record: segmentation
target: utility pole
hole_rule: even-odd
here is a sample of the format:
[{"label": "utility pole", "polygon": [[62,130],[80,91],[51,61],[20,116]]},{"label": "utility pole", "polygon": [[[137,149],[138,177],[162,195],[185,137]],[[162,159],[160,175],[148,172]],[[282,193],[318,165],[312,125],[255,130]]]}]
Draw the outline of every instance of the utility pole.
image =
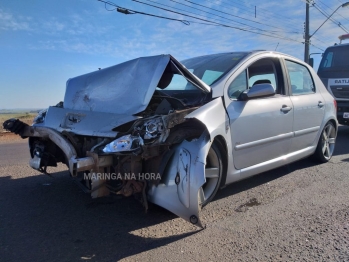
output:
[{"label": "utility pole", "polygon": [[305,29],[304,27],[305,32],[304,37],[305,41],[304,42],[305,46],[304,53],[304,61],[307,63],[309,63],[309,46],[310,42],[309,29],[309,3],[310,2],[306,1],[306,14]]},{"label": "utility pole", "polygon": [[346,2],[336,8],[327,18],[314,32],[314,33],[310,35],[309,32],[309,2],[314,5],[314,2],[311,0],[306,0],[306,20],[304,24],[304,39],[305,39],[304,43],[305,47],[304,56],[304,61],[309,64],[309,52],[310,40],[317,31],[330,19],[332,15],[334,15],[338,9],[346,7],[349,7],[349,2]]}]

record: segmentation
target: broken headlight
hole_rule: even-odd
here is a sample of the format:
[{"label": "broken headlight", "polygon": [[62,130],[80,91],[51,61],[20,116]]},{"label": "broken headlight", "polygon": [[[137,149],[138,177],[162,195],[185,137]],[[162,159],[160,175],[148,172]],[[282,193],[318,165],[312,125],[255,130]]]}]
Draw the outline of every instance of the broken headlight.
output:
[{"label": "broken headlight", "polygon": [[47,109],[46,109],[39,111],[38,115],[34,118],[33,123],[34,124],[43,123],[45,119],[47,111]]},{"label": "broken headlight", "polygon": [[151,139],[155,138],[161,134],[164,130],[164,126],[163,122],[161,118],[154,118],[144,123],[145,131],[144,139]]},{"label": "broken headlight", "polygon": [[108,153],[131,151],[138,149],[140,146],[144,144],[142,138],[138,136],[126,135],[115,140],[108,144],[103,148],[103,152]]}]

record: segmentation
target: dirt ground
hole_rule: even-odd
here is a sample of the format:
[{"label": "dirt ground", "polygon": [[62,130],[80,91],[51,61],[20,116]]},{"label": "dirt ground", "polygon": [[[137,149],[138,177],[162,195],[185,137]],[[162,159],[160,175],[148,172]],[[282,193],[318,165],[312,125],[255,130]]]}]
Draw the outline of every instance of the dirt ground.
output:
[{"label": "dirt ground", "polygon": [[6,132],[7,131],[3,129],[3,122],[9,119],[13,118],[18,119],[27,124],[30,125],[33,123],[33,120],[37,113],[27,113],[24,112],[20,113],[10,113],[8,114],[0,113],[0,137],[2,133]]},{"label": "dirt ground", "polygon": [[132,198],[121,199],[111,198],[93,200],[79,189],[69,176],[64,165],[49,170],[53,178],[40,174],[28,166],[29,155],[26,141],[8,134],[0,137],[0,261],[196,261],[331,261],[349,262],[349,127],[340,126],[334,156],[329,163],[318,165],[307,159],[270,171],[231,185],[218,192],[216,198],[202,210],[201,216],[207,228],[201,230],[157,206],[152,205],[146,214],[139,203]]},{"label": "dirt ground", "polygon": [[23,141],[23,139],[19,136],[9,132],[4,132],[0,133],[0,143],[14,143]]}]

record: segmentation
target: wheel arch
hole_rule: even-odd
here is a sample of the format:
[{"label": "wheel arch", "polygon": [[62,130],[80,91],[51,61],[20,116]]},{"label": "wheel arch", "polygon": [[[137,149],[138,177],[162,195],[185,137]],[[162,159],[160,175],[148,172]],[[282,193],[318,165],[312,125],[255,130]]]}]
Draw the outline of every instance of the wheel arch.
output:
[{"label": "wheel arch", "polygon": [[223,167],[222,177],[220,185],[220,188],[222,188],[225,186],[226,182],[227,173],[228,165],[228,151],[227,144],[224,137],[220,135],[214,136],[213,143],[216,143],[220,151],[222,157]]},{"label": "wheel arch", "polygon": [[336,129],[336,133],[338,130],[338,124],[336,120],[334,119],[330,119],[326,122],[331,122],[335,127]]}]

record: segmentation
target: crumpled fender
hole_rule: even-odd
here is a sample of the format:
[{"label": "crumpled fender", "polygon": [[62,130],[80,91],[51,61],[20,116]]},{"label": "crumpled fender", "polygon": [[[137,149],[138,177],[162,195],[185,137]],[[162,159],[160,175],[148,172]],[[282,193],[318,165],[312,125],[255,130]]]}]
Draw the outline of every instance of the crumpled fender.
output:
[{"label": "crumpled fender", "polygon": [[203,123],[206,127],[209,133],[211,139],[218,135],[222,135],[228,143],[231,141],[230,130],[229,118],[227,114],[221,97],[220,97],[213,100],[194,111],[189,114],[185,117],[187,119],[194,118],[198,120]]},{"label": "crumpled fender", "polygon": [[[200,189],[205,182],[205,171],[206,157],[210,147],[215,137],[219,135],[224,138],[228,156],[231,157],[231,140],[229,118],[227,114],[223,103],[222,98],[216,98],[186,116],[187,119],[194,118],[205,124],[206,129],[200,137],[201,138],[191,141],[184,141],[178,146],[174,150],[173,154],[168,163],[162,178],[161,182],[158,186],[154,186],[149,190],[148,195],[149,201],[161,206],[179,216],[185,220],[190,222],[198,226],[203,227],[199,215],[201,209],[200,200],[201,202]],[[233,170],[232,161],[228,161],[228,171]]]},{"label": "crumpled fender", "polygon": [[211,145],[209,134],[205,131],[199,138],[191,141],[184,141],[175,148],[172,156],[167,165],[160,184],[151,188],[148,193],[148,200],[172,212],[187,221],[200,227],[203,227],[199,215],[201,208],[199,192],[200,189],[205,182],[205,172],[206,156]]},{"label": "crumpled fender", "polygon": [[[200,122],[204,124],[209,134],[212,143],[216,137],[220,138],[219,140],[223,147],[225,147],[225,152],[221,152],[222,154],[226,154],[227,159],[232,160],[233,158],[232,151],[232,141],[231,132],[235,131],[230,129],[230,120],[225,108],[224,102],[222,97],[218,97],[194,111],[187,115],[185,118],[189,119],[191,118],[199,120]],[[226,170],[223,175],[221,185],[223,186],[234,181],[238,180],[240,171],[235,169],[233,161],[227,161],[226,166]]]}]

